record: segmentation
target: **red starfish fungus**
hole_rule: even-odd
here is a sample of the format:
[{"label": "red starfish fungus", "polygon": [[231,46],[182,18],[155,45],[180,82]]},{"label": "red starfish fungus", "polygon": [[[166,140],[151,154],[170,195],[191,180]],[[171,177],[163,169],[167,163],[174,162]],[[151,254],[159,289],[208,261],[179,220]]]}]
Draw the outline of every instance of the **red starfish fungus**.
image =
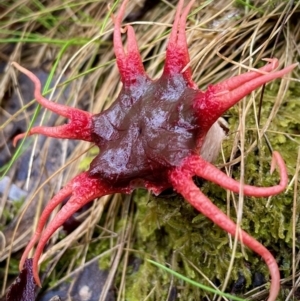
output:
[{"label": "red starfish fungus", "polygon": [[[189,11],[195,0],[193,0],[183,9],[184,0],[179,0],[177,11],[167,48],[165,65],[162,76],[154,82],[146,75],[139,52],[133,28],[126,25],[128,45],[126,50],[122,47],[121,34],[121,23],[128,0],[124,0],[118,13],[114,20],[114,49],[123,87],[118,97],[110,108],[98,114],[93,114],[49,101],[42,96],[40,82],[32,73],[15,63],[12,64],[34,82],[36,100],[44,107],[69,119],[69,123],[61,126],[53,127],[36,127],[29,130],[29,135],[38,134],[59,138],[84,140],[95,143],[101,150],[99,155],[92,162],[89,170],[77,176],[70,182],[48,203],[41,216],[35,233],[21,258],[20,269],[35,243],[39,240],[33,260],[34,277],[37,284],[41,285],[38,275],[38,260],[48,239],[70,216],[87,203],[98,197],[118,192],[129,193],[137,187],[144,187],[157,194],[170,186],[184,196],[187,201],[224,230],[232,235],[236,235],[236,225],[205,196],[193,182],[192,177],[196,175],[235,192],[239,192],[240,184],[223,173],[200,156],[208,131],[221,115],[253,90],[274,79],[282,77],[293,69],[295,64],[275,72],[278,63],[276,59],[268,59],[266,65],[257,71],[246,73],[226,80],[216,85],[210,85],[206,92],[198,90],[191,77],[191,69],[186,67],[189,61],[185,32],[186,20]],[[239,237],[245,245],[263,257],[267,264],[271,275],[271,286],[269,300],[275,300],[279,290],[279,272],[277,264],[273,256],[266,248],[242,230]],[[262,188],[245,185],[243,191],[245,195],[263,197],[277,194],[283,191],[287,184],[287,174],[284,162],[279,153],[274,151],[271,171],[278,165],[280,173],[280,183],[274,187]],[[44,230],[46,222],[53,209],[69,196],[69,201],[61,209]],[[15,138],[15,143],[25,135],[21,134]]]}]

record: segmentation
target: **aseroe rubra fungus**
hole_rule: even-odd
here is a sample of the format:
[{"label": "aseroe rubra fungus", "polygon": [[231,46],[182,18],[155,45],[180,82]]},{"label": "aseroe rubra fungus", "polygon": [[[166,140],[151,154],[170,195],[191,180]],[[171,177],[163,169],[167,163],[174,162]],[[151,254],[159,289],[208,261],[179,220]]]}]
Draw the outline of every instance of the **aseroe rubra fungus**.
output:
[{"label": "aseroe rubra fungus", "polygon": [[[93,114],[49,101],[41,95],[41,84],[36,76],[16,63],[12,64],[31,79],[35,86],[35,98],[44,107],[70,120],[68,124],[54,127],[39,126],[31,129],[28,135],[39,134],[59,138],[83,140],[94,143],[101,149],[100,154],[92,162],[89,170],[78,175],[56,194],[47,205],[41,216],[35,233],[24,252],[20,264],[20,270],[30,251],[38,241],[33,261],[34,278],[37,284],[41,285],[38,274],[38,261],[45,245],[51,236],[67,219],[88,202],[105,195],[119,192],[130,193],[137,187],[143,187],[157,194],[167,188],[172,187],[186,199],[189,203],[223,229],[232,235],[236,234],[236,225],[205,196],[193,182],[192,177],[196,175],[237,193],[240,188],[240,183],[230,178],[203,158],[203,146],[209,130],[223,113],[252,91],[271,80],[282,77],[293,69],[295,64],[278,71],[274,71],[278,65],[277,59],[267,59],[267,64],[258,70],[230,78],[218,84],[210,85],[206,91],[200,91],[191,78],[191,69],[187,66],[189,59],[185,33],[186,17],[195,0],[190,1],[183,9],[184,0],[179,0],[175,19],[167,47],[165,64],[162,76],[156,80],[152,80],[146,75],[139,52],[133,28],[126,25],[127,37],[127,50],[123,48],[121,37],[121,24],[126,4],[129,0],[124,0],[118,13],[114,18],[114,49],[123,87],[119,95],[110,108],[98,114]],[[261,244],[242,230],[239,236],[243,243],[263,258],[268,266],[271,277],[271,284],[269,300],[275,300],[280,287],[280,278],[278,266],[272,254]],[[245,195],[263,197],[277,194],[283,191],[287,184],[287,174],[284,162],[279,153],[274,151],[271,167],[271,171],[278,165],[280,173],[280,183],[272,187],[255,187],[244,184],[243,191]],[[44,230],[46,222],[53,209],[69,196],[70,198]],[[26,135],[22,134],[15,137],[15,143]]]}]

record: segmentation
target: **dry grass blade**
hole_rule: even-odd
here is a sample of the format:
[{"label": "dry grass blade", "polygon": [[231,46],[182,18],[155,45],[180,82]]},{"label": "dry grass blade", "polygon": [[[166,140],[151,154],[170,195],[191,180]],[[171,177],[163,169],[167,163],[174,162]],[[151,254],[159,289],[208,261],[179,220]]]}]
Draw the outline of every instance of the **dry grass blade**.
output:
[{"label": "dry grass blade", "polygon": [[[41,259],[44,273],[45,288],[50,289],[54,282],[57,287],[97,258],[100,268],[109,272],[99,300],[104,300],[114,286],[116,300],[170,300],[172,295],[182,296],[182,300],[216,297],[174,279],[169,279],[164,272],[146,262],[147,258],[162,262],[172,262],[171,267],[194,280],[213,286],[221,283],[220,289],[242,295],[254,300],[261,300],[267,296],[268,289],[255,281],[257,274],[267,279],[268,275],[266,268],[259,258],[215,227],[205,218],[198,214],[177,196],[156,198],[138,190],[133,196],[126,198],[118,196],[101,198],[77,218],[81,224],[70,234],[64,237],[61,232],[54,237]],[[109,107],[120,91],[121,85],[112,47],[112,19],[105,21],[108,15],[107,1],[100,0],[74,1],[7,0],[0,4],[0,125],[1,133],[0,167],[1,173],[15,151],[11,144],[13,136],[26,130],[33,116],[31,86],[11,69],[10,62],[17,61],[38,73],[46,82],[55,61],[58,65],[51,81],[55,100],[95,113]],[[277,258],[282,272],[282,290],[278,300],[299,300],[299,240],[300,234],[299,215],[299,163],[296,156],[300,145],[300,113],[299,90],[300,72],[297,68],[290,76],[267,85],[262,95],[262,104],[259,108],[260,89],[253,93],[237,106],[225,114],[230,126],[230,133],[223,146],[223,161],[220,155],[218,163],[229,174],[243,182],[267,186],[274,183],[274,177],[268,176],[270,152],[266,139],[272,148],[280,151],[286,161],[291,181],[289,188],[285,194],[265,200],[256,200],[227,193],[208,183],[201,183],[206,194],[243,228],[265,244]],[[233,75],[255,69],[263,64],[262,59],[273,56],[279,59],[280,68],[299,61],[300,51],[300,1],[253,1],[251,6],[245,1],[198,1],[188,21],[187,35],[194,81],[202,88]],[[27,140],[22,154],[8,174],[11,182],[28,195],[22,200],[12,200],[10,186],[1,192],[0,211],[0,283],[2,296],[17,273],[18,251],[26,245],[39,217],[41,209],[59,188],[81,170],[86,170],[95,153],[93,149],[86,152],[87,144],[82,142],[55,144],[52,139],[38,137],[36,150],[32,152],[32,141]],[[137,20],[133,18],[141,11],[144,1],[131,0],[126,8],[127,20],[132,20],[146,70],[150,77],[156,78],[161,74],[168,34],[173,20],[176,1],[160,1]],[[43,123],[60,124],[65,121],[46,111]],[[27,171],[31,167],[28,192],[25,187]],[[236,289],[242,278],[244,287]],[[23,209],[28,206],[28,210],[22,215]],[[31,155],[32,163],[28,164]]]}]

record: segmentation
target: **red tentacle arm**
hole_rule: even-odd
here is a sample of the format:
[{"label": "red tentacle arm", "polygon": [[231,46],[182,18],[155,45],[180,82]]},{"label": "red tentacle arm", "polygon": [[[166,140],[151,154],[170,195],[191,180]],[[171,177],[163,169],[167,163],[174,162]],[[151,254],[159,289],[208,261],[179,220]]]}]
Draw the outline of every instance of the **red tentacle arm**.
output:
[{"label": "red tentacle arm", "polygon": [[[28,133],[29,136],[35,134],[42,134],[51,137],[69,139],[74,139],[83,140],[91,142],[92,114],[78,109],[69,107],[65,105],[59,104],[48,100],[42,96],[41,91],[41,85],[40,81],[33,73],[21,66],[17,63],[13,61],[12,65],[31,79],[35,87],[34,94],[36,99],[39,104],[57,114],[66,117],[71,121],[69,123],[61,126],[53,127],[46,127],[40,126],[32,128]],[[16,145],[17,141],[25,137],[27,133],[23,133],[18,135],[14,139],[13,144]]]},{"label": "red tentacle arm", "polygon": [[[175,190],[179,193],[195,208],[227,232],[234,236],[237,234],[237,225],[224,213],[206,197],[194,183],[192,177],[195,173],[197,174],[199,170],[198,168],[194,169],[194,155],[185,161],[182,167],[179,167],[169,173],[169,178]],[[280,289],[280,273],[275,259],[271,253],[261,244],[243,230],[238,230],[238,236],[239,240],[262,257],[265,261],[269,269],[271,277],[271,286],[268,301],[275,301]],[[254,191],[248,188],[252,186],[243,186],[250,195]],[[234,186],[226,184],[222,187],[226,186],[233,187],[235,191],[239,183]],[[218,173],[214,182],[219,183],[219,175]],[[225,182],[229,181],[226,175]],[[202,160],[200,162],[203,168]],[[211,176],[210,180],[215,177]]]},{"label": "red tentacle arm", "polygon": [[293,64],[279,71],[274,71],[278,65],[277,59],[266,59],[269,63],[257,71],[253,71],[228,79],[221,83],[209,86],[205,93],[199,91],[199,95],[194,102],[194,107],[199,117],[203,130],[207,130],[222,114],[248,94],[263,85],[275,79],[282,77],[294,69],[298,64]]},{"label": "red tentacle arm", "polygon": [[124,0],[122,4],[120,9],[116,17],[113,17],[114,25],[114,33],[113,37],[114,43],[114,50],[116,57],[117,64],[119,69],[122,81],[124,85],[129,86],[136,82],[136,77],[139,76],[147,77],[144,68],[138,47],[135,35],[134,30],[130,25],[126,26],[125,30],[127,30],[127,40],[128,38],[127,47],[127,53],[125,53],[122,43],[121,34],[121,25],[123,17],[125,12],[125,8],[128,0]]},{"label": "red tentacle arm", "polygon": [[[221,171],[216,167],[210,163],[204,160],[199,156],[191,156],[185,160],[184,164],[190,168],[196,175],[202,178],[212,182],[224,188],[234,192],[239,193],[241,184],[235,180],[231,178]],[[275,151],[273,153],[270,172],[272,173],[277,165],[280,173],[280,184],[270,187],[258,187],[247,185],[243,185],[243,193],[248,196],[262,197],[266,197],[278,194],[282,192],[287,187],[288,181],[288,177],[286,167],[284,161],[279,153]]]},{"label": "red tentacle arm", "polygon": [[49,202],[44,209],[39,219],[39,221],[35,232],[23,253],[19,265],[19,270],[21,271],[24,265],[26,259],[27,259],[30,252],[40,237],[46,223],[53,210],[68,197],[72,194],[72,182],[70,182],[55,195]]},{"label": "red tentacle arm", "polygon": [[192,81],[192,77],[191,68],[187,67],[183,73],[182,71],[187,65],[190,61],[187,45],[185,27],[186,29],[186,21],[189,11],[196,0],[191,0],[185,8],[181,14],[181,12],[184,4],[184,0],[180,0],[178,4],[175,18],[169,40],[166,53],[166,59],[164,69],[164,75],[171,76],[182,72],[189,87],[193,88],[197,88],[197,85]]},{"label": "red tentacle arm", "polygon": [[[46,244],[55,231],[69,218],[87,203],[102,196],[119,192],[128,193],[132,190],[128,188],[118,189],[114,189],[99,179],[89,177],[88,171],[77,176],[62,189],[46,206],[40,218],[36,231],[23,254],[20,262],[19,269],[22,270],[25,261],[30,251],[38,240],[39,240],[33,259],[33,274],[37,285],[42,286],[38,275],[38,262],[41,255]],[[63,202],[66,197],[71,196],[67,203],[60,210],[44,230],[43,229],[51,213],[57,205]]]}]

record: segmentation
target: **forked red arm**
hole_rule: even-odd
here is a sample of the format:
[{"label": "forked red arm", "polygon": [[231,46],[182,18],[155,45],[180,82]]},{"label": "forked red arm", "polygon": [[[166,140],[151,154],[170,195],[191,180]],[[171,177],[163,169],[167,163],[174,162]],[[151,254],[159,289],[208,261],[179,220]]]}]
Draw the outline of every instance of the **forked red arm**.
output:
[{"label": "forked red arm", "polygon": [[[35,233],[31,239],[22,256],[19,267],[21,272],[25,261],[30,251],[38,240],[38,244],[33,257],[33,275],[37,285],[41,287],[41,284],[38,273],[38,262],[45,246],[50,238],[57,229],[64,224],[64,222],[86,204],[93,200],[102,196],[118,192],[127,193],[132,192],[130,188],[117,189],[108,185],[101,180],[89,177],[88,172],[84,172],[77,176],[56,194],[49,202],[43,211],[36,229]],[[63,206],[47,226],[43,231],[43,229],[49,217],[54,209],[69,196],[71,196],[67,203]]]},{"label": "forked red arm", "polygon": [[[271,286],[268,301],[275,301],[280,289],[280,273],[275,259],[271,253],[261,244],[243,230],[239,230],[237,234],[237,225],[224,213],[206,197],[194,183],[191,177],[195,174],[199,175],[216,183],[223,187],[237,192],[239,191],[240,183],[236,182],[225,175],[221,177],[221,172],[217,168],[211,169],[211,164],[202,160],[203,159],[198,160],[199,166],[197,166],[196,160],[197,156],[192,156],[185,161],[181,167],[176,168],[169,173],[169,178],[175,190],[179,193],[194,207],[220,227],[233,236],[238,235],[238,239],[252,250],[261,256],[265,261],[269,269],[271,277]],[[281,191],[286,187],[287,181],[286,171],[278,153],[275,157],[280,168],[281,176],[281,182],[274,190],[270,191],[269,188],[260,188],[247,185],[244,186],[244,193],[250,195],[267,196],[266,192],[275,194]]]},{"label": "forked red arm", "polygon": [[[40,81],[33,73],[21,66],[17,63],[13,61],[12,65],[31,79],[35,87],[34,91],[34,95],[38,103],[44,107],[59,115],[67,118],[70,120],[68,124],[63,125],[54,127],[50,127],[38,126],[33,128],[28,132],[28,136],[35,134],[40,134],[51,137],[69,139],[74,139],[83,140],[91,142],[92,114],[75,108],[70,107],[50,101],[42,96],[41,91],[41,85]],[[26,136],[26,133],[23,133],[16,136],[13,141],[13,144],[16,145],[18,141]]]},{"label": "forked red arm", "polygon": [[[240,191],[241,184],[237,181],[228,176],[216,167],[210,163],[204,160],[199,156],[191,156],[184,161],[184,166],[187,166],[189,170],[192,170],[194,174],[202,178],[212,182],[224,188],[234,192],[239,193]],[[272,173],[277,165],[280,173],[280,184],[270,187],[258,187],[247,185],[243,185],[243,193],[248,196],[262,197],[266,197],[278,194],[282,192],[287,187],[288,181],[288,176],[285,164],[283,159],[279,153],[275,151],[272,156],[271,168],[270,172]]]},{"label": "forked red arm", "polygon": [[124,0],[118,12],[117,16],[113,17],[114,25],[114,33],[113,37],[114,41],[114,50],[118,67],[121,75],[121,80],[125,86],[129,86],[135,83],[138,76],[147,77],[142,61],[138,47],[135,35],[134,30],[130,25],[126,26],[125,31],[127,30],[127,54],[125,51],[122,43],[121,32],[121,25],[125,10],[128,0]]},{"label": "forked red arm", "polygon": [[216,120],[226,111],[243,98],[259,87],[275,79],[280,78],[292,71],[298,64],[293,64],[281,70],[275,71],[278,65],[278,59],[264,59],[269,63],[257,71],[253,71],[230,78],[218,84],[208,86],[208,89],[204,92],[199,91],[193,105],[196,112],[199,117],[203,131],[207,131]]},{"label": "forked red arm", "polygon": [[187,45],[185,27],[186,29],[186,20],[189,12],[195,1],[196,0],[191,0],[185,8],[181,14],[181,12],[184,4],[184,0],[180,0],[177,7],[175,19],[172,28],[166,52],[166,57],[163,75],[166,76],[173,76],[182,73],[189,87],[197,89],[197,85],[193,82],[192,77],[192,73],[190,65],[187,67],[190,61],[189,53]]}]

